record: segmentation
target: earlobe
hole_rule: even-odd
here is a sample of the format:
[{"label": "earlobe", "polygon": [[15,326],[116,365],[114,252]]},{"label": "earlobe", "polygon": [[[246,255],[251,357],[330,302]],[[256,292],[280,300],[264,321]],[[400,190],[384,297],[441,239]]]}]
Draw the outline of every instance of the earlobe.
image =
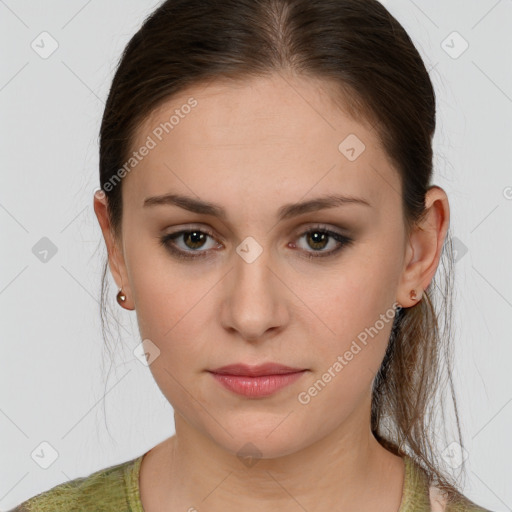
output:
[{"label": "earlobe", "polygon": [[408,308],[413,306],[420,302],[423,299],[424,295],[423,290],[419,290],[420,293],[417,292],[416,289],[411,289],[409,293],[409,298],[412,303],[410,305],[406,305],[401,302],[397,300],[398,305],[402,308],[404,307]]}]

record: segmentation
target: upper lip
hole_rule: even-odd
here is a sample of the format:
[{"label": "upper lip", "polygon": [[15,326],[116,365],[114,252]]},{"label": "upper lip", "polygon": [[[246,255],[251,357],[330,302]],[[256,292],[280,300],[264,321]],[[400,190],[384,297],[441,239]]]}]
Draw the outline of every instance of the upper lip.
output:
[{"label": "upper lip", "polygon": [[248,376],[259,376],[280,374],[295,373],[305,370],[302,368],[295,368],[275,363],[267,363],[259,365],[249,365],[240,363],[238,364],[231,364],[212,370],[208,370],[213,373],[222,374]]}]

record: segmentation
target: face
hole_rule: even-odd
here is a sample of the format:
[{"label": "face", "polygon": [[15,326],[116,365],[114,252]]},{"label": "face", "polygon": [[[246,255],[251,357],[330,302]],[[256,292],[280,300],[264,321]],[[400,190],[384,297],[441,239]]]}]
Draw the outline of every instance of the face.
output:
[{"label": "face", "polygon": [[[150,369],[161,391],[187,425],[234,454],[249,441],[267,458],[291,454],[335,433],[368,431],[371,386],[386,351],[407,254],[400,180],[370,127],[357,122],[335,105],[326,87],[309,79],[273,76],[236,84],[219,82],[191,89],[167,102],[140,126],[132,150],[146,153],[122,180],[123,216],[119,258],[111,268],[136,311],[141,336],[150,354]],[[247,397],[225,388],[209,371],[225,365],[239,363],[254,365],[271,362],[306,370],[295,381],[265,397]],[[335,196],[357,198],[354,202],[333,201],[327,206],[313,201]],[[175,201],[151,199],[169,194],[189,198]],[[161,128],[174,115],[171,128]],[[200,202],[215,208],[198,207]]]}]

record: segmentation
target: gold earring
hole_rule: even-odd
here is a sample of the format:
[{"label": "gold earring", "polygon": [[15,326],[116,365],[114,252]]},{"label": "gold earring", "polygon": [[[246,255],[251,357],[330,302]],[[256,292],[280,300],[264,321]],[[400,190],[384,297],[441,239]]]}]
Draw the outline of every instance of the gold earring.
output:
[{"label": "gold earring", "polygon": [[124,304],[126,300],[126,296],[122,291],[122,289],[121,288],[117,294],[117,300],[118,304],[124,307],[123,304]]},{"label": "gold earring", "polygon": [[125,302],[126,304],[127,298],[126,294],[122,292],[122,287],[117,294],[117,296],[116,296],[118,304],[125,309],[132,311],[136,308],[133,307],[126,307]]},{"label": "gold earring", "polygon": [[[410,295],[411,300],[415,300],[414,301],[418,300],[418,298],[415,290],[413,290],[415,289],[411,290]],[[421,298],[420,299],[421,301]]]}]

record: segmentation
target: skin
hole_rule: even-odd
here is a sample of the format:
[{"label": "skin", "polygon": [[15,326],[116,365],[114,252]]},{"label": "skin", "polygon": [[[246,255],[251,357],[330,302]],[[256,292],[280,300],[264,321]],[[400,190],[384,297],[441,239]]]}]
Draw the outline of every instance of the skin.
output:
[{"label": "skin", "polygon": [[[449,222],[449,205],[445,191],[434,185],[426,196],[428,215],[408,236],[403,221],[400,180],[370,125],[358,123],[334,104],[326,83],[282,74],[238,83],[216,82],[192,88],[165,103],[140,125],[132,148],[140,148],[155,127],[193,96],[199,103],[123,180],[122,239],[113,238],[104,197],[96,193],[93,204],[109,253],[109,265],[115,280],[127,295],[126,309],[135,309],[142,340],[149,339],[161,351],[149,367],[158,385],[174,409],[176,434],[150,450],[143,459],[140,477],[141,499],[146,512],[169,510],[248,511],[347,510],[396,512],[400,507],[404,477],[404,461],[380,446],[370,431],[371,385],[384,356],[392,324],[389,320],[308,404],[298,402],[298,393],[306,391],[350,348],[352,341],[397,302],[405,308],[417,304],[408,295],[415,288],[419,299],[436,272]],[[237,362],[256,364],[270,361],[308,370],[300,379],[269,397],[256,399],[241,397],[222,387],[206,370]],[[280,221],[275,217],[280,206],[335,193],[363,198],[372,205],[347,204]],[[226,209],[226,220],[169,205],[142,207],[145,198],[173,192],[215,203]],[[159,241],[161,236],[187,228],[212,232],[203,242],[182,235],[175,242],[181,250],[209,252],[205,259],[177,260]],[[354,239],[333,256],[307,259],[305,255],[333,250],[339,245],[333,237],[322,243],[303,233],[317,224]],[[367,148],[352,162],[337,147],[350,134],[356,134]],[[249,264],[235,250],[250,235],[263,249],[258,258]],[[256,446],[261,455],[250,468],[236,455],[247,442]]]}]

